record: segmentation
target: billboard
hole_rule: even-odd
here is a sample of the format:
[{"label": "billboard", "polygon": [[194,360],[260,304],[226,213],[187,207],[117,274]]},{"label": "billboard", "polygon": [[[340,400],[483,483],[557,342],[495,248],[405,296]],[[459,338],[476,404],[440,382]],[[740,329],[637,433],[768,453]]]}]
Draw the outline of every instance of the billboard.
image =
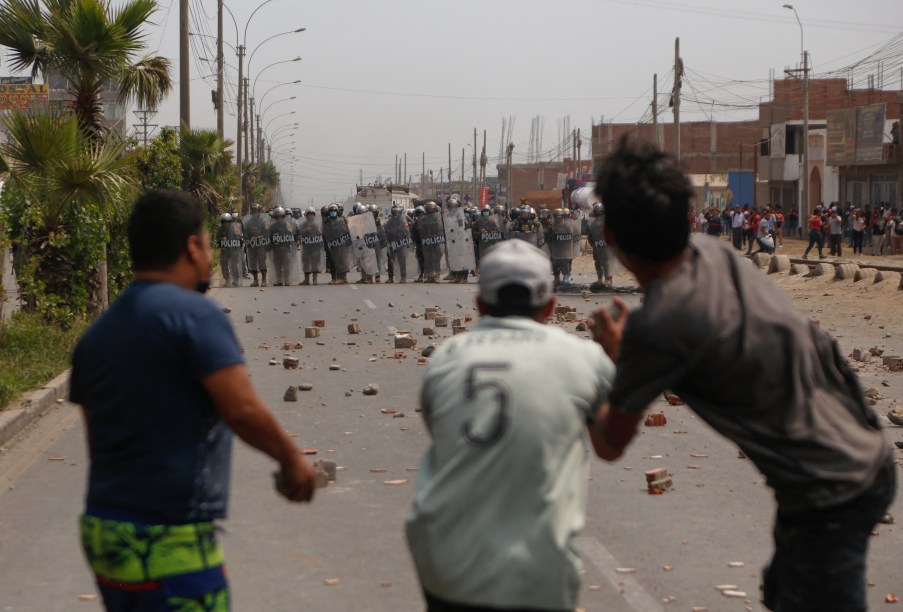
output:
[{"label": "billboard", "polygon": [[856,151],[855,158],[857,162],[864,162],[882,160],[886,107],[885,103],[878,103],[857,108],[858,113],[856,135]]},{"label": "billboard", "polygon": [[728,170],[728,188],[727,190],[730,194],[730,204],[733,206],[756,205],[755,190],[755,176],[753,170]]},{"label": "billboard", "polygon": [[786,155],[786,124],[784,123],[770,125],[770,158],[784,158]]},{"label": "billboard", "polygon": [[827,164],[833,166],[842,166],[854,164],[856,157],[856,140],[857,113],[855,108],[827,111]]},{"label": "billboard", "polygon": [[7,83],[5,84],[0,84],[0,110],[26,110],[37,107],[46,107],[49,101],[49,92],[48,85],[44,84],[16,83]]}]

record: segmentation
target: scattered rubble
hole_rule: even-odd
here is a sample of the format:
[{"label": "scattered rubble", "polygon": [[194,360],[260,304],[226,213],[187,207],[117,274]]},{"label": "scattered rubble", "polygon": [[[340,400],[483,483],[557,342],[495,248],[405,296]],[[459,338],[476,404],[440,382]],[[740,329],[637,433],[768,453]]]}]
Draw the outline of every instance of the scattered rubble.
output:
[{"label": "scattered rubble", "polygon": [[289,386],[285,392],[283,399],[287,402],[297,402],[297,396],[298,388],[295,386]]},{"label": "scattered rubble", "polygon": [[293,357],[285,357],[282,362],[285,369],[298,369],[299,365],[299,358]]},{"label": "scattered rubble", "polygon": [[394,337],[394,347],[398,349],[416,348],[416,337],[409,332],[397,332]]},{"label": "scattered rubble", "polygon": [[350,334],[360,334],[361,330],[358,323],[351,323],[347,325],[348,333]]},{"label": "scattered rubble", "polygon": [[253,323],[254,321],[254,316],[252,315],[246,315],[245,318],[245,323]]},{"label": "scattered rubble", "polygon": [[305,327],[305,338],[314,338],[319,337],[320,333],[320,327]]},{"label": "scattered rubble", "polygon": [[362,392],[364,396],[374,396],[378,394],[380,390],[379,384],[372,383],[365,387]]},{"label": "scattered rubble", "polygon": [[651,413],[645,417],[644,425],[648,427],[659,427],[667,425],[667,419],[664,413],[658,412],[656,413]]}]

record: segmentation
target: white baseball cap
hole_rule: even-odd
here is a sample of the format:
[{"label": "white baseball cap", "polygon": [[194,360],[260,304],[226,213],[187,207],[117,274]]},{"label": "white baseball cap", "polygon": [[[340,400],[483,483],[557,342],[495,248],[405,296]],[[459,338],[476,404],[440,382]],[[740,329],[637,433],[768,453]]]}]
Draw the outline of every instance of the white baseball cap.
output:
[{"label": "white baseball cap", "polygon": [[479,295],[483,302],[489,305],[498,305],[498,293],[501,288],[508,285],[521,285],[530,291],[530,305],[539,308],[547,304],[551,296],[552,284],[552,268],[549,256],[531,244],[519,239],[509,239],[494,246],[480,259],[479,272]]}]

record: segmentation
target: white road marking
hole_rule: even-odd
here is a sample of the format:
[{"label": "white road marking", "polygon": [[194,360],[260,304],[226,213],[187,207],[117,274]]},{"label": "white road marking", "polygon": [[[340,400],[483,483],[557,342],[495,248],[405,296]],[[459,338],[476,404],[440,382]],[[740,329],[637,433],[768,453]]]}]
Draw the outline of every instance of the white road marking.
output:
[{"label": "white road marking", "polygon": [[351,289],[357,291],[358,289],[357,285],[351,284],[346,285]]},{"label": "white road marking", "polygon": [[622,567],[614,557],[596,537],[578,537],[576,544],[582,559],[592,562],[602,573],[611,585],[618,591],[623,585],[623,598],[635,610],[639,612],[662,612],[663,608],[660,602],[655,598],[648,594],[632,574],[618,574],[615,568]]},{"label": "white road marking", "polygon": [[365,299],[364,302],[370,309],[376,309],[377,307],[371,300],[367,299]]}]

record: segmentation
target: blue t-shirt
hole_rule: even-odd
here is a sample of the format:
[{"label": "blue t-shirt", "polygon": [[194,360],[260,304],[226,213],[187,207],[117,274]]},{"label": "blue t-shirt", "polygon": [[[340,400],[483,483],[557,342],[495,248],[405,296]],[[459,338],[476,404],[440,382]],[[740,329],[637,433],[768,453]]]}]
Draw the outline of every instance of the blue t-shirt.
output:
[{"label": "blue t-shirt", "polygon": [[86,408],[91,463],[86,504],[89,513],[156,524],[181,524],[225,517],[227,507],[231,454],[231,432],[221,420],[201,382],[204,377],[223,368],[244,362],[230,321],[211,299],[167,282],[140,281],[132,284],[90,328],[75,348],[72,361],[70,400]]}]

